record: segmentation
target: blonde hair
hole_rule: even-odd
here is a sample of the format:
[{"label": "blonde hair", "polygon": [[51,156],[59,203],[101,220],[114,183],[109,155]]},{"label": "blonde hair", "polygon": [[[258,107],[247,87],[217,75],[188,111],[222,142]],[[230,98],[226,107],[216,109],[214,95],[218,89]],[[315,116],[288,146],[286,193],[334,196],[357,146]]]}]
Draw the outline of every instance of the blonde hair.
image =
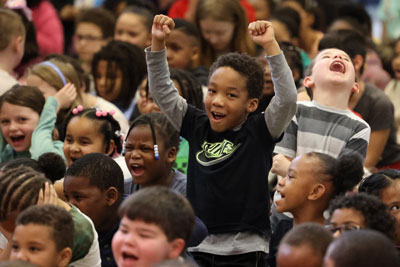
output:
[{"label": "blonde hair", "polygon": [[[230,52],[246,53],[252,56],[255,56],[255,45],[247,33],[248,20],[244,10],[239,1],[240,0],[199,0],[196,10],[195,19],[197,27],[201,30],[200,21],[204,19],[210,18],[217,21],[229,22],[234,24],[234,31],[230,46]],[[212,63],[216,60],[216,54],[212,46],[205,39],[201,33],[201,51],[200,64],[206,67],[210,67]]]},{"label": "blonde hair", "polygon": [[14,37],[21,36],[25,39],[26,31],[24,25],[20,16],[15,12],[6,8],[0,7],[0,52],[6,49],[13,39]]},{"label": "blonde hair", "polygon": [[72,64],[60,61],[56,59],[51,59],[47,61],[50,64],[40,63],[36,64],[29,70],[29,74],[38,76],[40,78],[56,89],[58,91],[65,86],[63,79],[66,83],[70,83],[74,84],[77,90],[77,96],[75,100],[72,104],[70,108],[61,112],[57,116],[57,124],[62,123],[67,115],[73,107],[84,104],[81,93],[82,83],[78,73],[72,65]]}]

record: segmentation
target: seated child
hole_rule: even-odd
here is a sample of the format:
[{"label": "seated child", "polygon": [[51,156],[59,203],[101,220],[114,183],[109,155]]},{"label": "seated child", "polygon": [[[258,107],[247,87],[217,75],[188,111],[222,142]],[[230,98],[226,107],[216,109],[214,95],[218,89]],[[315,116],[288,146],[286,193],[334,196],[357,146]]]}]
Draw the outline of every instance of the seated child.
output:
[{"label": "seated child", "polygon": [[20,16],[16,13],[6,8],[0,8],[0,25],[3,25],[0,29],[0,36],[2,36],[0,39],[0,62],[2,63],[0,69],[0,95],[4,94],[8,90],[14,85],[18,83],[16,79],[13,76],[14,72],[14,68],[18,66],[24,54],[25,37],[26,31],[24,25]]},{"label": "seated child", "polygon": [[395,241],[396,222],[393,216],[389,212],[386,207],[377,197],[365,194],[365,193],[350,194],[352,195],[338,197],[331,202],[329,209],[329,229],[335,238],[339,236],[344,232],[350,230],[369,229],[377,231],[382,233],[390,239],[390,240]]},{"label": "seated child", "polygon": [[92,63],[92,72],[95,84],[96,94],[101,97],[114,104],[123,112],[125,117],[130,121],[132,116],[135,104],[134,96],[138,87],[146,75],[146,65],[143,50],[136,46],[122,41],[111,41],[98,52],[94,55]]},{"label": "seated child", "polygon": [[232,53],[220,57],[211,69],[204,111],[196,109],[190,105],[181,97],[170,79],[165,50],[165,41],[174,27],[173,19],[158,14],[154,19],[152,33],[152,47],[146,49],[149,77],[150,92],[175,129],[179,129],[181,136],[188,140],[190,146],[189,157],[187,195],[200,219],[204,221],[210,234],[198,247],[189,249],[197,252],[196,260],[200,265],[199,256],[204,263],[211,261],[238,261],[244,266],[261,266],[267,247],[270,229],[268,216],[269,204],[267,175],[271,165],[273,147],[294,114],[296,107],[296,88],[289,68],[274,37],[273,28],[269,22],[261,21],[250,24],[249,31],[254,41],[263,46],[267,54],[276,91],[273,99],[264,114],[248,115],[256,110],[263,86],[263,69],[251,58],[245,54]]},{"label": "seated child", "polygon": [[123,132],[126,133],[129,128],[129,123],[119,108],[112,103],[104,99],[89,92],[90,83],[89,79],[89,75],[85,73],[78,60],[67,55],[52,54],[47,57],[47,60],[54,59],[58,61],[70,64],[73,68],[68,68],[68,72],[78,75],[80,82],[80,87],[76,88],[80,91],[84,107],[89,107],[96,108],[102,110],[115,110],[115,113],[113,117],[117,120],[120,125]]},{"label": "seated child", "polygon": [[126,7],[118,18],[116,22],[114,34],[114,40],[126,42],[137,46],[142,49],[145,48],[151,44],[151,30],[152,22],[154,15],[151,9],[144,6],[137,6],[135,5]]},{"label": "seated child", "polygon": [[103,111],[92,108],[88,109],[83,109],[82,106],[78,106],[71,112],[64,122],[63,131],[63,136],[65,136],[63,150],[68,168],[72,163],[83,156],[90,153],[102,153],[111,157],[119,155],[122,151],[121,135],[122,135],[119,124],[113,117],[114,113],[113,111]]},{"label": "seated child", "polygon": [[350,231],[345,233],[341,236],[333,241],[330,245],[324,259],[324,267],[388,267],[399,266],[400,264],[398,252],[392,242],[385,236],[381,233],[371,230],[361,230],[357,231]]},{"label": "seated child", "polygon": [[32,263],[39,267],[66,267],[71,259],[74,236],[74,223],[70,214],[63,208],[52,205],[36,205],[28,208],[19,214],[16,220],[16,225],[11,242],[12,245],[10,257],[11,260],[16,259]]},{"label": "seated child", "polygon": [[279,267],[295,267],[299,266],[306,267],[322,267],[324,256],[329,245],[333,239],[331,234],[321,225],[314,223],[304,223],[295,227],[287,233],[280,243],[277,256],[277,263]]},{"label": "seated child", "polygon": [[325,225],[324,211],[329,207],[329,203],[335,196],[344,194],[348,191],[350,191],[361,181],[363,174],[363,168],[361,160],[357,154],[346,154],[336,159],[328,155],[315,152],[311,152],[297,157],[290,164],[288,175],[279,181],[277,190],[282,197],[276,201],[276,208],[277,212],[291,212],[293,215],[293,224],[291,220],[280,220],[273,229],[273,233],[270,240],[269,258],[271,267],[275,266],[274,259],[275,253],[280,241],[286,232],[295,226],[305,222],[313,222]]},{"label": "seated child", "polygon": [[178,171],[172,169],[179,147],[179,133],[168,120],[165,115],[158,113],[148,113],[137,118],[132,124],[127,134],[124,146],[126,165],[133,177],[126,181],[124,187],[124,193],[128,195],[139,190],[142,187],[157,185],[165,186],[186,196],[186,175]]},{"label": "seated child", "polygon": [[73,85],[68,84],[53,97],[48,97],[46,101],[39,89],[35,87],[15,85],[0,97],[0,123],[1,127],[0,146],[0,162],[5,162],[15,158],[26,157],[37,159],[42,154],[46,152],[55,152],[63,157],[62,148],[63,143],[60,141],[53,141],[53,132],[56,120],[57,111],[70,105],[76,94],[76,90]]},{"label": "seated child", "polygon": [[380,171],[365,178],[359,187],[359,192],[364,192],[373,195],[377,197],[384,203],[391,214],[395,217],[396,221],[396,245],[400,247],[400,210],[398,209],[398,205],[400,202],[400,170],[388,169]]},{"label": "seated child", "polygon": [[102,262],[102,266],[116,266],[111,249],[111,244],[112,238],[117,230],[119,225],[119,219],[117,211],[119,206],[122,201],[124,181],[123,173],[117,163],[111,158],[103,154],[97,153],[92,153],[84,156],[74,162],[66,171],[64,181],[64,194],[67,201],[75,206],[92,220],[98,234],[98,238]]},{"label": "seated child", "polygon": [[115,19],[112,13],[102,8],[91,8],[80,13],[75,22],[75,29],[73,45],[79,59],[82,63],[82,66],[86,73],[91,73],[93,55],[96,53],[113,38],[114,32]]},{"label": "seated child", "polygon": [[119,228],[112,241],[112,248],[114,257],[118,266],[149,266],[165,260],[179,258],[184,249],[191,237],[194,223],[194,212],[188,201],[181,195],[161,186],[153,186],[148,188],[144,188],[125,199],[119,209],[119,214],[121,218],[121,222]]},{"label": "seated child", "polygon": [[[91,220],[75,207],[66,203],[58,198],[53,187],[49,186],[50,182],[43,174],[35,171],[28,167],[21,166],[14,169],[9,169],[0,176],[0,223],[5,235],[8,239],[10,235],[15,229],[15,221],[17,216],[28,207],[43,203],[54,204],[63,208],[71,214],[74,224],[75,231],[71,262],[72,266],[88,266],[99,267],[101,263],[96,231]],[[3,258],[8,259],[11,246],[10,241],[3,253]]]},{"label": "seated child", "polygon": [[206,68],[199,66],[200,46],[200,34],[195,25],[192,23],[183,19],[174,19],[175,27],[170,34],[170,38],[166,39],[167,58],[169,67],[172,68],[182,69],[190,71],[198,80],[202,85],[206,86],[208,79],[208,72]]},{"label": "seated child", "polygon": [[[43,94],[46,99],[50,96],[54,96],[70,82],[76,89],[76,96],[70,104],[71,105],[62,108],[57,114],[56,126],[58,131],[61,132],[63,122],[67,116],[72,110],[72,108],[78,105],[84,105],[81,90],[82,85],[78,75],[71,64],[55,59],[53,59],[33,65],[29,70],[26,82],[27,85],[37,87]],[[62,141],[63,137],[60,138]]]}]

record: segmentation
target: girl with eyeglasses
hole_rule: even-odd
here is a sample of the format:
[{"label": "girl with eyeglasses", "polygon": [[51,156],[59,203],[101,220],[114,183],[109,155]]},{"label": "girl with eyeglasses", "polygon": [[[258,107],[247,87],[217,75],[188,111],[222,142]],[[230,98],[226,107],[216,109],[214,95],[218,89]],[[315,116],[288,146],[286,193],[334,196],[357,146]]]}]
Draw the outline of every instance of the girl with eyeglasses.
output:
[{"label": "girl with eyeglasses", "polygon": [[327,227],[332,233],[335,238],[340,236],[343,232],[347,231],[365,229],[370,229],[378,231],[382,233],[392,240],[395,241],[395,226],[396,222],[393,216],[389,212],[385,204],[375,197],[364,193],[357,193],[346,196],[339,197],[332,201],[329,210],[330,218]]}]

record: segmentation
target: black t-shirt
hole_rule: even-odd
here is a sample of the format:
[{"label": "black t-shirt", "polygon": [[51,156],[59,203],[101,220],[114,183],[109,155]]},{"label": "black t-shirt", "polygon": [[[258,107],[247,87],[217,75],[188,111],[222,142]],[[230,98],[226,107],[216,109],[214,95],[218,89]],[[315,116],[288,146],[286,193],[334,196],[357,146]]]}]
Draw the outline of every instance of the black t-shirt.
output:
[{"label": "black t-shirt", "polygon": [[193,206],[197,216],[203,220],[211,234],[250,231],[266,234],[270,232],[269,217],[269,196],[267,176],[272,164],[272,153],[276,141],[271,136],[266,125],[263,114],[251,115],[238,131],[229,130],[222,133],[217,133],[212,130],[207,116],[204,112],[189,105],[181,126],[181,135],[188,140],[190,148],[187,187],[187,196]]},{"label": "black t-shirt", "polygon": [[390,99],[385,95],[383,91],[370,84],[366,84],[365,90],[359,101],[354,109],[355,112],[359,113],[362,117],[371,127],[371,132],[386,129],[390,129],[389,137],[380,160],[376,166],[379,167],[395,163],[400,161],[400,145],[397,144],[396,129],[394,118],[394,108]]}]

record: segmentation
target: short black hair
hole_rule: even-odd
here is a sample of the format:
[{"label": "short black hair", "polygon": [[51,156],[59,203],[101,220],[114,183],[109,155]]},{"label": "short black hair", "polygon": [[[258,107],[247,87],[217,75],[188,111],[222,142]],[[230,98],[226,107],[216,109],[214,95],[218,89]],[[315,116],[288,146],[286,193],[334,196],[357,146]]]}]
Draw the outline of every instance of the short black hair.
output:
[{"label": "short black hair", "polygon": [[373,196],[363,193],[357,193],[346,196],[338,197],[332,201],[329,208],[329,213],[331,217],[336,209],[350,208],[356,210],[364,216],[364,220],[368,228],[374,230],[378,231],[386,235],[389,239],[393,240],[395,239],[396,223],[395,219],[389,212],[385,204],[380,201],[377,197]]},{"label": "short black hair", "polygon": [[94,24],[100,28],[103,36],[102,35],[103,39],[112,38],[113,38],[114,34],[115,22],[115,18],[113,14],[109,11],[103,8],[93,8],[82,11],[77,17],[75,23],[75,27],[76,27],[81,23],[90,23]]},{"label": "short black hair", "polygon": [[333,239],[332,234],[321,225],[316,223],[304,223],[295,227],[288,232],[284,237],[280,243],[280,245],[285,244],[292,246],[300,246],[304,244],[310,246],[313,250],[315,254],[319,254],[319,256],[323,257],[329,245]]},{"label": "short black hair", "polygon": [[239,53],[235,52],[233,53],[229,53],[221,56],[214,62],[210,68],[209,79],[212,75],[218,68],[225,67],[229,67],[233,69],[239,73],[246,78],[246,88],[248,92],[248,98],[260,98],[263,89],[264,83],[264,72],[262,67],[258,64],[254,58],[244,53]]},{"label": "short black hair", "polygon": [[299,38],[300,36],[300,31],[301,19],[299,13],[294,9],[290,7],[277,7],[271,14],[271,16],[269,20],[276,20],[280,22],[285,25],[290,34],[292,38]]},{"label": "short black hair", "polygon": [[128,198],[124,200],[119,209],[119,213],[120,217],[126,217],[131,220],[140,220],[146,223],[150,223],[158,225],[166,235],[168,241],[172,241],[178,238],[184,239],[186,246],[191,238],[193,230],[195,217],[194,212],[190,204],[186,198],[164,186],[152,186],[141,189],[128,197]]},{"label": "short black hair", "polygon": [[[147,68],[144,51],[136,45],[121,41],[114,40],[102,47],[100,51],[94,54],[92,62],[92,73],[95,80],[97,76],[97,68],[99,61],[103,60],[107,62],[107,88],[114,88],[114,79],[113,78],[118,69],[122,72],[122,83],[120,93],[115,101],[124,108],[128,108],[133,100],[138,87],[147,74]],[[95,89],[97,90],[97,85]]]},{"label": "short black hair", "polygon": [[333,241],[329,247],[326,257],[334,262],[334,266],[347,267],[390,267],[399,266],[399,260],[398,253],[393,243],[381,233],[371,230],[365,229],[357,231],[348,231],[344,233],[338,238]]},{"label": "short black hair", "polygon": [[35,205],[28,208],[19,214],[16,220],[16,226],[21,225],[35,224],[38,225],[47,226],[52,229],[51,236],[56,245],[57,251],[60,251],[65,248],[68,247],[72,249],[73,245],[74,237],[74,223],[71,215],[63,208],[52,205],[46,204],[48,205]]},{"label": "short black hair", "polygon": [[50,180],[54,183],[56,181],[64,177],[66,166],[63,158],[59,154],[48,152],[43,154],[36,160],[29,158],[18,158],[7,162],[1,167],[1,171],[4,172],[10,169],[16,168],[20,166],[26,166],[30,167],[35,170],[42,173]]},{"label": "short black hair", "polygon": [[386,169],[373,174],[369,176],[364,179],[363,180],[359,187],[359,192],[365,192],[365,193],[373,195],[381,199],[381,195],[384,189],[388,188],[394,181],[399,180],[400,182],[400,172],[399,170],[391,169]]},{"label": "short black hair", "polygon": [[119,197],[118,205],[122,201],[122,197],[124,193],[124,176],[122,171],[118,164],[110,157],[100,153],[92,153],[85,155],[74,162],[67,170],[64,177],[69,177],[71,176],[84,178],[89,179],[89,184],[98,188],[103,192],[111,187],[115,187],[118,191]]},{"label": "short black hair", "polygon": [[200,33],[195,24],[192,23],[184,19],[178,18],[176,19],[175,20],[174,18],[175,26],[174,30],[178,30],[183,32],[184,33],[188,36],[195,38],[199,45],[200,43]]}]

